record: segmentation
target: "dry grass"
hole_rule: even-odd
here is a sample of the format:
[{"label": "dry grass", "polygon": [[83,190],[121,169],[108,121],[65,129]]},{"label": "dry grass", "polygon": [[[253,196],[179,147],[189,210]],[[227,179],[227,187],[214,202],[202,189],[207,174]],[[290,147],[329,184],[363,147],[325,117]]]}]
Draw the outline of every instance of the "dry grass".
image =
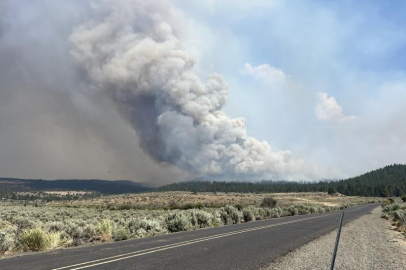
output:
[{"label": "dry grass", "polygon": [[70,201],[62,202],[52,202],[53,205],[64,205],[68,204],[73,205],[91,206],[110,205],[119,205],[128,204],[137,206],[141,208],[159,208],[170,207],[173,205],[185,205],[190,204],[195,205],[200,203],[206,206],[222,206],[230,204],[235,205],[258,205],[262,202],[263,198],[271,196],[277,200],[280,206],[296,205],[300,204],[322,206],[340,206],[344,204],[360,204],[372,201],[379,201],[381,198],[371,198],[352,196],[351,197],[339,194],[335,195],[329,195],[325,192],[305,193],[215,193],[202,193],[182,192],[157,192],[133,194],[115,195],[107,196],[85,200]]}]

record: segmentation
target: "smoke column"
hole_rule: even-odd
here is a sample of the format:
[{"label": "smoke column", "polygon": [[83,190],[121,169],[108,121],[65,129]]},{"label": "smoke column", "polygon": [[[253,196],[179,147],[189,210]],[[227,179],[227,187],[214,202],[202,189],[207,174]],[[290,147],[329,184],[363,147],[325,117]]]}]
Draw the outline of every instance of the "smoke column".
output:
[{"label": "smoke column", "polygon": [[294,159],[289,151],[274,152],[268,143],[247,136],[245,118],[229,118],[222,110],[227,100],[228,86],[221,75],[213,74],[203,81],[194,73],[195,59],[187,43],[186,20],[183,13],[167,1],[125,1],[105,1],[98,4],[93,4],[94,14],[91,20],[75,28],[70,38],[72,47],[71,54],[85,70],[91,83],[91,87],[110,96],[121,115],[133,127],[140,139],[141,147],[151,158],[160,163],[172,164],[182,169],[197,175],[276,175],[288,178],[311,178],[316,174],[313,168],[300,159]]}]

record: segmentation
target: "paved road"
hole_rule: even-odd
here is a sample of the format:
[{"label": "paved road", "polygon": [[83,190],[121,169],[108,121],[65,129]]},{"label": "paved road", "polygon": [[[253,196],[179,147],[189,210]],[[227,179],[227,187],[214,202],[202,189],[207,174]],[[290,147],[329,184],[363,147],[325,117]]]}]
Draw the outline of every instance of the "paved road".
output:
[{"label": "paved road", "polygon": [[[0,270],[12,269],[43,270],[102,269],[204,269],[257,269],[273,260],[337,227],[341,215],[341,211],[326,213],[286,217],[274,219],[179,233],[141,239],[137,239],[91,246],[46,252],[5,259],[0,260]],[[379,204],[371,204],[345,209],[345,223],[370,212]]]}]

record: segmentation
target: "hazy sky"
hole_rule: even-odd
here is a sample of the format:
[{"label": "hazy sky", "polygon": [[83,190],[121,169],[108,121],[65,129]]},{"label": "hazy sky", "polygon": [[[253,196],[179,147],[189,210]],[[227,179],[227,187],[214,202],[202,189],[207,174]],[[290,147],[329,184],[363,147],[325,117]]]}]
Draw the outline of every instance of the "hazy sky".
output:
[{"label": "hazy sky", "polygon": [[[246,119],[246,133],[260,141],[267,141],[273,152],[282,153],[289,150],[294,159],[302,162],[295,172],[307,164],[316,169],[309,173],[314,179],[348,177],[393,163],[406,163],[406,23],[403,12],[406,7],[405,1],[238,1],[226,0],[184,1],[178,0],[168,4],[179,12],[187,24],[180,27],[170,25],[174,31],[180,31],[187,51],[196,58],[194,71],[204,82],[211,73],[221,73],[228,85],[228,98],[223,111],[232,118],[241,117]],[[0,4],[0,177],[43,178],[81,178],[126,179],[159,183],[178,181],[201,175],[201,170],[188,170],[177,162],[162,162],[139,145],[139,138],[134,128],[106,95],[96,89],[94,77],[86,65],[79,67],[72,56],[72,34],[89,21],[102,22],[112,5],[106,5],[96,20],[94,10],[102,1],[62,1],[2,0]],[[140,27],[143,21],[135,19],[132,23],[132,28]],[[166,1],[156,1],[155,7]],[[132,6],[132,1],[123,1]],[[137,10],[137,1],[133,5]]]}]

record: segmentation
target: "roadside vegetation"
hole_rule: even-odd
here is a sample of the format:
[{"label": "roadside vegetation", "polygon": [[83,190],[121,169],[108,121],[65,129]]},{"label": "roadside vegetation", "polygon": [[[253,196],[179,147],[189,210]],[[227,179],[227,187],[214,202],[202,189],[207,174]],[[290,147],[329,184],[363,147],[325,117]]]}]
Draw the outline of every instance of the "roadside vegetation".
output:
[{"label": "roadside vegetation", "polygon": [[384,218],[391,221],[392,225],[396,227],[398,231],[402,233],[406,236],[406,196],[404,196],[400,199],[402,200],[396,199],[397,200],[390,198],[382,203],[382,218]]},{"label": "roadside vegetation", "polygon": [[[372,202],[371,200],[355,201],[358,203],[342,203],[334,205],[304,203],[287,204],[288,201],[279,200],[269,196],[263,197],[261,201],[250,205],[238,203],[215,207],[204,207],[202,203],[196,208],[189,209],[184,207],[175,208],[147,209],[139,209],[131,207],[124,207],[120,204],[114,205],[110,203],[108,207],[95,207],[95,205],[81,205],[61,204],[57,205],[49,204],[27,204],[7,201],[0,202],[0,257],[14,252],[40,251],[99,242],[118,241],[134,238],[139,238],[210,227],[214,227],[286,216],[328,212],[353,206],[360,203]],[[352,201],[347,198],[347,202]]]}]

